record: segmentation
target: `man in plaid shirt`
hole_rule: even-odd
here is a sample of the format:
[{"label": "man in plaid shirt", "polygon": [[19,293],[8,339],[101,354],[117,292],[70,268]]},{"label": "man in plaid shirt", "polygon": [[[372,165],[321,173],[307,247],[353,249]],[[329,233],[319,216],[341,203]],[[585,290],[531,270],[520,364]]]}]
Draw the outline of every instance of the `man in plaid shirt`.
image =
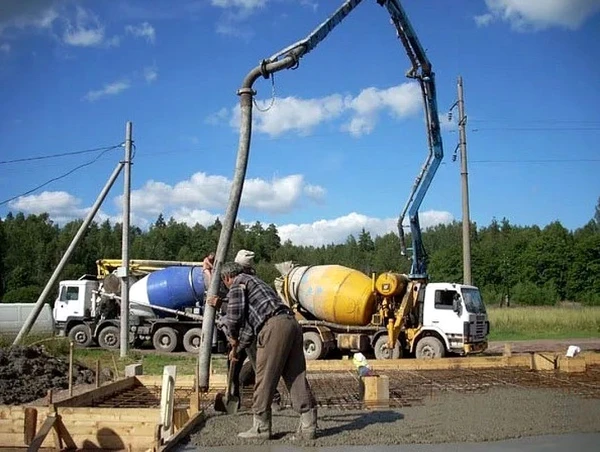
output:
[{"label": "man in plaid shirt", "polygon": [[[267,284],[255,276],[244,273],[243,266],[234,262],[223,263],[220,274],[224,284],[229,289],[226,318],[224,320],[228,330],[232,347],[229,357],[232,361],[237,360],[237,351],[250,346],[256,339],[256,379],[253,397],[253,425],[251,429],[238,435],[243,438],[255,438],[268,439],[271,435],[271,405],[279,379],[283,378],[292,400],[292,408],[301,415],[298,434],[307,439],[315,439],[317,424],[317,412],[315,400],[306,377],[306,363],[304,355],[302,329],[288,306],[283,303],[275,291]],[[217,304],[214,298],[206,301],[211,304]]]}]

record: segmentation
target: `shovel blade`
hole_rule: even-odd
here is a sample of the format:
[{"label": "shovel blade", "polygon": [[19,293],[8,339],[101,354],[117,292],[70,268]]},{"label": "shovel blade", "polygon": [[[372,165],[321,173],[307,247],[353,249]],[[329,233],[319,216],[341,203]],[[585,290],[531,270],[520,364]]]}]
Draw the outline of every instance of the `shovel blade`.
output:
[{"label": "shovel blade", "polygon": [[234,396],[230,396],[226,401],[225,403],[226,407],[226,412],[229,414],[235,414],[238,412],[239,404],[239,400],[238,398]]}]

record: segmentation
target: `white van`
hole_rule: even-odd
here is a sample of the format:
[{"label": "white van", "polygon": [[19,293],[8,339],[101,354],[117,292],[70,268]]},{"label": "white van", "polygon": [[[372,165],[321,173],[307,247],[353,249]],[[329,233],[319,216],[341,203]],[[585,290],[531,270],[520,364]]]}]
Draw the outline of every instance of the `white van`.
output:
[{"label": "white van", "polygon": [[[28,317],[34,308],[35,303],[0,303],[0,336],[16,336],[19,332]],[[49,304],[44,304],[36,320],[31,329],[30,334],[41,335],[50,335],[54,334],[55,330],[54,320],[52,314],[52,310]]]}]

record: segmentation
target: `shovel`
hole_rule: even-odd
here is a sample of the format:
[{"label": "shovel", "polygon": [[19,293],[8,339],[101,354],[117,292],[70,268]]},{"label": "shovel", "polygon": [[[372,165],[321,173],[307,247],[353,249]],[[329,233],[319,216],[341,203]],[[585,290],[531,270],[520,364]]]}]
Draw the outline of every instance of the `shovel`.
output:
[{"label": "shovel", "polygon": [[227,384],[226,395],[221,392],[216,394],[215,398],[214,407],[215,411],[222,412],[229,414],[237,414],[240,400],[239,397],[234,394],[235,383],[234,379],[236,374],[235,370],[236,366],[236,362],[231,362],[229,366],[227,378]]}]

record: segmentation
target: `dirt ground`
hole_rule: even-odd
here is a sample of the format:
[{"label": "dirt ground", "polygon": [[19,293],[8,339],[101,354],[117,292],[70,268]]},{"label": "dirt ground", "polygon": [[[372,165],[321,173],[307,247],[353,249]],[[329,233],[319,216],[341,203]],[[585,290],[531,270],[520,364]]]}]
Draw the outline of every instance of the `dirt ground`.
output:
[{"label": "dirt ground", "polygon": [[[30,402],[44,397],[49,389],[59,390],[68,388],[69,380],[69,361],[49,355],[42,346],[16,347],[0,349],[0,404],[16,405]],[[94,372],[74,363],[73,370],[73,385],[86,385],[92,383],[94,378]]]},{"label": "dirt ground", "polygon": [[204,447],[214,446],[295,444],[299,446],[384,445],[411,443],[431,443],[488,441],[548,434],[600,432],[600,400],[583,398],[546,389],[494,388],[485,393],[463,394],[448,392],[427,399],[423,405],[406,407],[400,409],[379,411],[321,409],[319,413],[319,436],[313,441],[293,442],[293,434],[298,424],[298,417],[290,408],[273,415],[273,439],[268,441],[242,441],[235,433],[251,428],[252,416],[247,412],[236,415],[210,414],[203,426],[190,437],[189,445]]}]

